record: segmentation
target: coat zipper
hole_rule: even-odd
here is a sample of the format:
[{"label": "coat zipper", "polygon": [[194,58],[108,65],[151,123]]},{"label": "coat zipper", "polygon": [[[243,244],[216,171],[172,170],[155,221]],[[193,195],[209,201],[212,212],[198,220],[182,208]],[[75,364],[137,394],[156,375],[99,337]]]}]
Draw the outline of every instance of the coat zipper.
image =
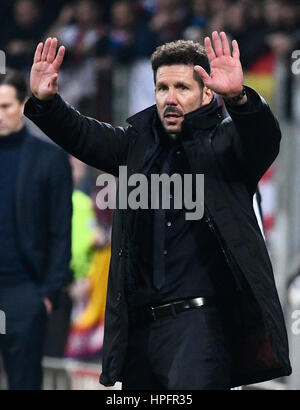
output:
[{"label": "coat zipper", "polygon": [[[222,237],[216,228],[216,224],[206,204],[205,207],[205,222],[207,223],[210,230],[216,237],[226,261],[226,262],[234,276],[238,290],[242,291],[242,287],[237,273],[238,269],[233,262],[231,254],[228,251],[226,246],[224,246],[224,241]],[[208,145],[206,140],[204,137],[205,144],[208,148],[213,157],[216,158],[214,151],[212,147],[212,138],[217,128],[208,136]],[[216,166],[215,168],[217,168],[217,164]]]},{"label": "coat zipper", "polygon": [[235,279],[236,284],[238,292],[243,290],[239,277],[238,269],[235,264],[232,260],[232,256],[224,245],[224,241],[215,226],[216,225],[210,213],[209,212],[207,207],[205,205],[205,222],[207,223],[210,230],[217,239],[218,242],[227,264]]},{"label": "coat zipper", "polygon": [[211,231],[216,237],[218,241],[222,251],[225,257],[226,261],[232,271],[233,267],[233,266],[223,245],[223,241],[220,235],[217,231],[215,227],[215,223],[212,218],[208,210],[207,206],[205,206],[205,222],[208,224],[209,228]]}]

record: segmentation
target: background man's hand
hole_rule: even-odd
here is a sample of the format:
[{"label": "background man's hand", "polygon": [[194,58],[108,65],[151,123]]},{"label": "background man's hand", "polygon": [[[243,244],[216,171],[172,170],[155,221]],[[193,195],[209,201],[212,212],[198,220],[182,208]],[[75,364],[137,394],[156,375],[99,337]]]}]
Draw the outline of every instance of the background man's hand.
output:
[{"label": "background man's hand", "polygon": [[48,316],[49,315],[52,313],[52,309],[53,310],[51,301],[47,298],[45,298],[47,297],[43,298],[43,301],[45,305]]},{"label": "background man's hand", "polygon": [[55,38],[48,38],[45,43],[39,43],[36,49],[33,66],[32,67],[30,77],[30,85],[32,93],[40,100],[50,100],[58,91],[58,73],[64,57],[65,51],[65,47],[61,46],[56,54],[58,40]]},{"label": "background man's hand", "polygon": [[195,69],[202,79],[205,85],[213,91],[229,98],[237,96],[241,93],[243,86],[243,73],[240,58],[240,54],[238,44],[236,40],[232,41],[233,51],[231,56],[231,52],[226,34],[222,31],[219,36],[218,32],[214,31],[212,34],[213,47],[209,37],[205,37],[205,48],[210,63],[211,71],[210,75],[200,66],[195,66]]}]

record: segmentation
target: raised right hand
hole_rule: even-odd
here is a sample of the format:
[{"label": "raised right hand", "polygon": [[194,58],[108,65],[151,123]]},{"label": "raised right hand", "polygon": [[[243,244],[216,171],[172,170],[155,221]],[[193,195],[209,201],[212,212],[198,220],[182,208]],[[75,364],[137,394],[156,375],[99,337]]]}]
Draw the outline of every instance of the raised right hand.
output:
[{"label": "raised right hand", "polygon": [[30,76],[30,87],[33,94],[40,100],[48,100],[54,97],[54,96],[58,91],[58,73],[64,57],[65,51],[65,47],[61,46],[56,54],[58,40],[55,38],[47,38],[45,45],[43,43],[39,43],[36,50]]}]

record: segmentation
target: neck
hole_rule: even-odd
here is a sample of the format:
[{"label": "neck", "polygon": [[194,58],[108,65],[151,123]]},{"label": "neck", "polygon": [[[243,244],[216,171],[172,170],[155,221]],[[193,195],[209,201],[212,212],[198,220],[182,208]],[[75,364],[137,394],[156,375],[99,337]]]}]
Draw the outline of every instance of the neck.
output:
[{"label": "neck", "polygon": [[24,126],[24,122],[22,120],[19,125],[14,131],[13,133],[17,133],[21,131]]},{"label": "neck", "polygon": [[14,134],[16,134],[20,132],[24,126],[24,124],[25,123],[21,122],[18,127],[16,127],[13,131],[8,134],[5,134],[1,135],[0,133],[0,139],[7,138]]}]

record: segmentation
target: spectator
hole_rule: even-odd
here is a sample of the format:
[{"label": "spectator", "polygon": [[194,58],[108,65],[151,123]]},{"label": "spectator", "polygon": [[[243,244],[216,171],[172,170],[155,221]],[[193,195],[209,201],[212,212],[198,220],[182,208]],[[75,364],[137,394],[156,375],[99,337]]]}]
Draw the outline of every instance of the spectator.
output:
[{"label": "spectator", "polygon": [[37,0],[17,0],[13,7],[13,20],[11,25],[6,30],[4,37],[3,45],[7,56],[7,64],[15,68],[25,71],[29,70],[32,55],[37,39],[40,39],[46,27],[45,24],[45,20],[43,16]]},{"label": "spectator", "polygon": [[208,21],[208,9],[207,0],[193,0],[191,7],[191,14],[189,17],[187,25],[188,26],[185,30],[183,36],[186,39],[196,41],[200,41],[203,37],[203,30],[206,25]]},{"label": "spectator", "polygon": [[135,40],[134,31],[135,33],[135,11],[129,1],[125,0],[117,0],[113,5],[111,11],[111,25],[109,31],[109,51],[113,58],[115,63],[128,63],[132,61],[134,56],[133,52],[133,48]]},{"label": "spectator", "polygon": [[67,64],[72,65],[84,62],[88,58],[95,55],[95,45],[104,34],[106,28],[102,21],[102,11],[99,5],[92,0],[79,0],[73,5],[66,5],[62,10],[57,20],[47,33],[53,35],[57,36],[59,40],[65,44],[68,52],[67,55]]},{"label": "spectator", "polygon": [[160,44],[180,38],[186,23],[187,9],[182,1],[178,0],[156,0],[157,8],[150,23],[151,30],[155,32],[157,36],[157,44],[161,45]]},{"label": "spectator", "polygon": [[[103,204],[100,206],[97,205],[97,200],[98,194],[103,188],[103,186],[97,186],[97,177],[99,174],[99,170],[93,169],[93,175],[95,180],[94,183],[94,187],[95,187],[91,195],[92,201],[93,201],[94,211],[96,215],[98,225],[104,230],[110,242],[111,233],[111,230],[113,218],[113,210],[105,207]],[[115,196],[116,194],[115,190],[114,190],[109,193],[110,196]],[[108,189],[108,187],[105,188]]]},{"label": "spectator", "polygon": [[74,272],[75,279],[79,279],[85,277],[88,272],[94,250],[97,246],[102,247],[109,241],[104,230],[98,226],[92,199],[79,188],[81,183],[85,177],[87,169],[87,166],[76,158],[75,157],[71,157],[73,179],[75,188],[72,195],[73,207],[72,240],[72,254],[71,267]]},{"label": "spectator", "polygon": [[60,12],[63,7],[67,4],[72,2],[72,0],[39,0],[40,5],[42,9],[47,11],[46,15],[44,15],[45,20],[47,25],[48,26],[54,22],[56,18],[57,19]]},{"label": "spectator", "polygon": [[[97,220],[93,202],[90,197],[79,189],[86,175],[87,167],[86,165],[74,157],[71,158],[74,185],[75,187],[72,198],[73,204],[72,235],[72,254],[71,267],[74,272],[75,281],[72,286],[71,293],[73,300],[72,317],[72,321],[65,352],[68,357],[79,358],[85,357],[100,351],[103,341],[102,339],[98,340],[96,351],[89,346],[90,339],[95,337],[95,333],[94,324],[98,325],[99,320],[103,320],[102,298],[103,280],[105,275],[107,281],[108,270],[108,266],[110,255],[110,236],[107,228],[97,224]],[[104,253],[104,265],[103,267],[102,249]],[[103,328],[103,322],[100,327]],[[109,249],[105,250],[108,245]],[[97,252],[99,249],[99,257]],[[91,302],[93,306],[91,310]],[[87,314],[87,322],[85,319]]]},{"label": "spectator", "polygon": [[[278,56],[285,56],[292,52],[293,49],[296,45],[296,37],[294,34],[299,26],[299,16],[295,4],[275,1],[267,0],[265,4],[265,20],[269,23],[270,33],[266,37],[266,43],[274,52]],[[273,21],[271,20],[271,16],[273,16]]]},{"label": "spectator", "polygon": [[193,0],[192,3],[192,14],[190,20],[190,24],[194,26],[203,27],[204,27],[208,19],[208,9],[207,0]]},{"label": "spectator", "polygon": [[227,0],[210,0],[208,1],[209,13],[211,17],[214,15],[224,12],[227,8],[229,4],[229,1]]},{"label": "spectator", "polygon": [[92,102],[95,97],[97,86],[97,73],[95,65],[95,55],[100,56],[105,54],[106,40],[106,27],[102,20],[102,10],[99,4],[92,0],[79,0],[73,5],[68,5],[63,8],[57,20],[52,27],[48,30],[48,34],[58,37],[59,41],[63,42],[66,46],[67,51],[66,56],[66,66],[62,73],[62,88],[61,93],[71,104],[79,106],[85,106],[85,110],[86,114],[90,114],[93,109]]}]

